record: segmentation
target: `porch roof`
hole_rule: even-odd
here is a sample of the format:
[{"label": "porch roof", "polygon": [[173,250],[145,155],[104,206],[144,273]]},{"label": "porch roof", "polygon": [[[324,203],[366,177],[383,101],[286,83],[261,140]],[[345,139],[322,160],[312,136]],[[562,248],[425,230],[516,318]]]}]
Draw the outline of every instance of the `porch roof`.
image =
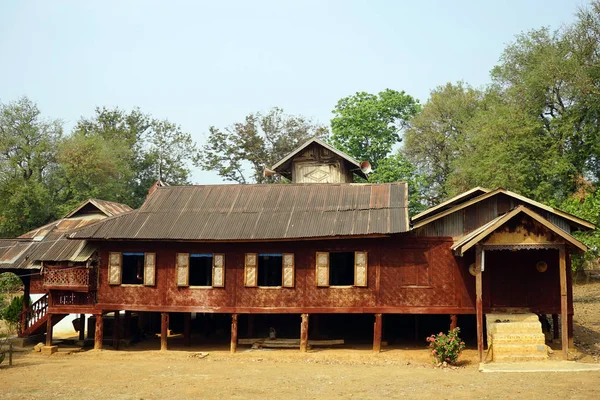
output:
[{"label": "porch roof", "polygon": [[463,256],[465,252],[475,245],[479,243],[499,228],[515,217],[520,214],[525,214],[555,234],[563,239],[566,243],[583,252],[588,250],[586,245],[571,235],[527,207],[520,205],[511,211],[496,218],[472,232],[460,238],[451,248],[458,256]]}]

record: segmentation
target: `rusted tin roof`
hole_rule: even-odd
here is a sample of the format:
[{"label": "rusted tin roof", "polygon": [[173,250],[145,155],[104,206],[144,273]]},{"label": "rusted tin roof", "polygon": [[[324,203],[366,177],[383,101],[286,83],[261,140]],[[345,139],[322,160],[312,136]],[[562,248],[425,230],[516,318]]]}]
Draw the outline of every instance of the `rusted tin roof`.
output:
[{"label": "rusted tin roof", "polygon": [[174,240],[229,241],[289,239],[401,233],[409,230],[407,207],[407,186],[404,182],[383,184],[291,184],[269,185],[211,185],[159,187],[140,208],[81,228],[68,235],[71,239]]},{"label": "rusted tin roof", "polygon": [[[122,212],[131,210],[129,206],[95,199],[91,199],[81,204],[65,218],[58,220],[26,233],[15,239],[0,239],[0,269],[12,269],[39,268],[40,262],[51,261],[62,262],[60,261],[86,262],[96,249],[84,240],[69,240],[64,237],[65,233],[101,220],[109,216],[117,215]],[[79,213],[84,207],[90,205],[93,213]]]}]

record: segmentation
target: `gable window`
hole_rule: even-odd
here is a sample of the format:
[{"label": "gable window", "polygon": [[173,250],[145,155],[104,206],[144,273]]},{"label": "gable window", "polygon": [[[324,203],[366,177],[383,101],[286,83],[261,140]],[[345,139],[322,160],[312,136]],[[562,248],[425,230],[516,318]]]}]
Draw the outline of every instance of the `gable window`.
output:
[{"label": "gable window", "polygon": [[225,273],[225,258],[224,254],[218,254],[176,253],[176,285],[179,287],[185,287],[189,286],[196,287],[224,287]]},{"label": "gable window", "polygon": [[155,253],[131,252],[111,252],[109,255],[109,275],[108,279],[110,285],[142,285],[153,286],[155,283],[155,270],[156,258]]},{"label": "gable window", "polygon": [[213,254],[190,254],[189,277],[189,286],[212,286]]},{"label": "gable window", "polygon": [[288,253],[246,253],[245,258],[245,264],[244,283],[246,287],[294,287],[295,274],[294,259],[294,254]]},{"label": "gable window", "polygon": [[368,265],[366,252],[356,251],[358,252],[316,252],[316,276],[317,286],[321,287],[336,286],[352,286],[367,287],[367,269]]}]

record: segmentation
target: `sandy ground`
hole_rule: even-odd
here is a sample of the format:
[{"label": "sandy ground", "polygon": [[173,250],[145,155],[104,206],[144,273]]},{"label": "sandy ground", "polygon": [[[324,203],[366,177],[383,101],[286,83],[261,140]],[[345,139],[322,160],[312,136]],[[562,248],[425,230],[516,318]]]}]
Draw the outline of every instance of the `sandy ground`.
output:
[{"label": "sandy ground", "polygon": [[[292,399],[351,398],[362,399],[385,398],[445,399],[478,398],[541,398],[600,399],[600,372],[497,373],[483,374],[479,372],[474,348],[464,351],[458,368],[439,369],[434,367],[425,348],[404,349],[400,348],[387,349],[379,354],[373,354],[368,348],[314,349],[303,355],[296,350],[250,350],[242,347],[237,354],[230,354],[225,346],[201,347],[183,350],[174,339],[172,350],[160,353],[157,340],[149,340],[122,351],[114,351],[108,346],[102,351],[72,351],[63,347],[59,353],[49,356],[27,351],[16,354],[14,366],[9,369],[4,362],[0,367],[0,399],[76,398],[145,399],[180,398],[281,398]],[[575,348],[570,357],[581,362],[600,362],[600,283],[575,286]],[[206,357],[200,357],[200,351],[209,353]]]}]

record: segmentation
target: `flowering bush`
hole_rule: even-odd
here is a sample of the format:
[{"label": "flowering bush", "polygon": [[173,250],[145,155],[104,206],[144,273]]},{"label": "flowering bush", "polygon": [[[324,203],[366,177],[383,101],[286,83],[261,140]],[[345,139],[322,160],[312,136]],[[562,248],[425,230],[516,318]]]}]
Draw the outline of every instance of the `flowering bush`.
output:
[{"label": "flowering bush", "polygon": [[465,343],[459,337],[460,328],[451,329],[447,334],[441,332],[437,335],[433,334],[425,339],[429,344],[432,356],[440,363],[445,362],[449,364],[454,364],[465,347]]}]

